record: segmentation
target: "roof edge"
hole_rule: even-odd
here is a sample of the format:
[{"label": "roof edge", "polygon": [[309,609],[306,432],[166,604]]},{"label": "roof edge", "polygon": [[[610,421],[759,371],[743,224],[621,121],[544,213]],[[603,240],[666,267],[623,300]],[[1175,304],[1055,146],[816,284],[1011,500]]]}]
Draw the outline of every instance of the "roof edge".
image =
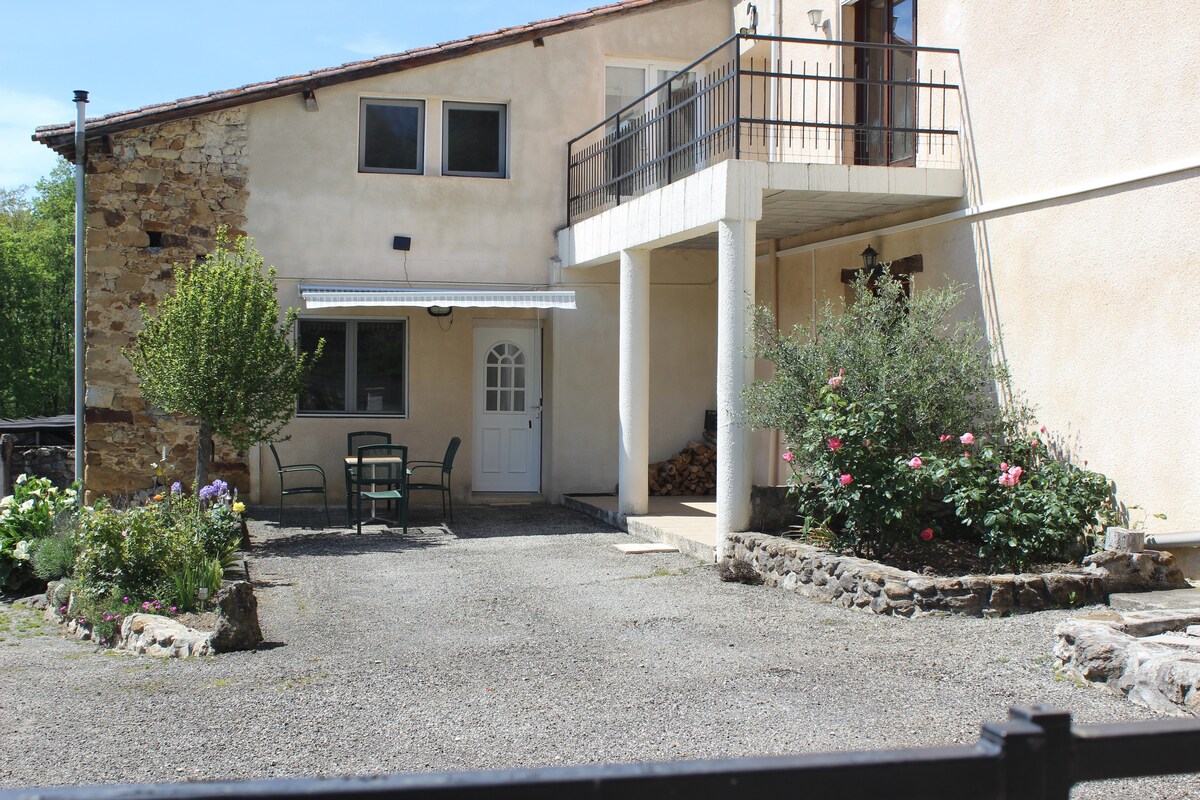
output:
[{"label": "roof edge", "polygon": [[[591,26],[611,18],[695,2],[700,0],[622,0],[616,3],[448,42],[257,83],[244,86],[108,114],[86,121],[85,137],[89,140],[99,139],[109,134],[276,98],[400,71],[467,56]],[[74,158],[75,122],[38,126],[30,138],[69,158]]]}]

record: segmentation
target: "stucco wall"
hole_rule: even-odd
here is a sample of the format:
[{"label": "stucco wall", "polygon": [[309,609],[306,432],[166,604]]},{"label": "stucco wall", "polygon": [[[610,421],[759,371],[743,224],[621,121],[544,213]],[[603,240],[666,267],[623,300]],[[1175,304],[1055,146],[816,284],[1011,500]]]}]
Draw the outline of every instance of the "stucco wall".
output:
[{"label": "stucco wall", "polygon": [[[1200,169],[1064,196],[1080,185],[1113,183],[1187,160],[1200,164],[1190,99],[1196,94],[1200,54],[1186,44],[1200,35],[1200,18],[1160,5],[1140,5],[1132,15],[1123,3],[1093,2],[1067,8],[1029,1],[1005,5],[1004,18],[1021,21],[1025,36],[996,36],[997,12],[993,6],[949,0],[921,0],[919,43],[960,48],[969,124],[963,147],[971,202],[988,207],[1044,196],[1044,201],[889,236],[875,236],[782,259],[781,277],[798,281],[815,266],[820,281],[833,287],[838,269],[859,263],[857,254],[870,242],[886,260],[922,252],[926,270],[915,278],[917,288],[953,281],[969,285],[962,313],[983,320],[1010,367],[1017,390],[1036,407],[1037,415],[1078,457],[1115,480],[1118,500],[1142,508],[1150,530],[1194,529],[1200,520],[1200,490],[1186,478],[1200,461],[1200,422],[1193,410],[1200,386],[1200,327],[1188,289],[1200,263],[1189,235],[1200,215]],[[920,215],[911,214],[782,242],[787,247],[905,222]],[[804,317],[805,287],[798,285],[791,314]]]},{"label": "stucco wall", "polygon": [[[250,177],[247,225],[266,261],[278,266],[281,304],[298,305],[298,282],[380,281],[393,285],[450,286],[457,282],[540,285],[550,282],[555,230],[565,224],[566,142],[604,118],[605,60],[613,58],[687,62],[729,35],[730,11],[726,0],[701,0],[548,37],[540,47],[525,43],[421,68],[317,90],[318,112],[307,111],[299,95],[248,106]],[[578,278],[577,310],[545,312],[542,494],[553,499],[564,490],[610,490],[616,481],[616,270],[597,271]],[[285,461],[322,463],[329,475],[335,503],[342,495],[341,460],[348,431],[375,428],[410,446],[410,457],[439,459],[451,435],[464,438],[453,485],[460,498],[470,491],[472,456],[472,326],[487,319],[534,318],[537,313],[457,309],[449,332],[420,309],[372,315],[409,320],[409,419],[345,418],[297,418],[286,431],[292,438],[279,447]],[[652,288],[657,346],[654,359],[655,431],[651,459],[673,453],[703,431],[703,410],[712,407],[716,336],[709,323],[715,304],[711,255],[656,258],[654,281],[677,284]],[[440,176],[442,100],[502,103],[508,106],[508,179]],[[424,175],[358,173],[359,98],[396,98],[425,100]],[[270,454],[264,447],[259,457],[263,502],[275,503],[279,488]],[[412,236],[410,252],[392,250],[393,235]],[[319,316],[349,319],[354,315],[329,311]]]}]

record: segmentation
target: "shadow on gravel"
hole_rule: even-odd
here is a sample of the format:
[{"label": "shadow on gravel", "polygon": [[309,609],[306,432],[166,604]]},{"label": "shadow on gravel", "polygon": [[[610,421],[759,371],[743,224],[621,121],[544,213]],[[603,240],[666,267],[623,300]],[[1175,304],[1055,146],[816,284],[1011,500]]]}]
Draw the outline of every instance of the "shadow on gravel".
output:
[{"label": "shadow on gravel", "polygon": [[498,505],[494,506],[473,506],[460,510],[455,508],[455,523],[449,527],[454,535],[461,538],[515,537],[520,536],[593,534],[600,532],[614,532],[618,530],[587,516],[562,506],[538,505]]},{"label": "shadow on gravel", "polygon": [[276,526],[277,508],[255,507],[250,510],[252,553],[256,555],[289,557],[312,556],[339,556],[383,552],[398,552],[443,546],[457,539],[592,534],[617,530],[580,513],[558,505],[513,505],[456,507],[454,524],[444,521],[439,508],[418,507],[410,510],[408,531],[377,525],[365,526],[361,537],[350,528],[337,525],[326,528],[324,514],[319,508],[287,508],[284,516],[289,525],[281,529]]},{"label": "shadow on gravel", "polygon": [[434,527],[425,528],[409,527],[406,534],[401,528],[382,528],[377,525],[364,528],[362,536],[350,529],[331,529],[313,532],[301,532],[286,528],[276,535],[269,528],[266,537],[251,532],[252,554],[258,556],[286,557],[311,557],[350,556],[370,553],[399,552],[427,549],[447,545],[454,537],[445,529]]}]

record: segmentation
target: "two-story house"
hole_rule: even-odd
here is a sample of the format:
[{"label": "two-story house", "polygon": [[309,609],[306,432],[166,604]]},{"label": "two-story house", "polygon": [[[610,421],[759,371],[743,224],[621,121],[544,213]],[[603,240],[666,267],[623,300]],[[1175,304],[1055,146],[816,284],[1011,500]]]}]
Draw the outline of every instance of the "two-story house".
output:
[{"label": "two-story house", "polygon": [[[455,494],[524,493],[554,501],[565,493],[619,490],[620,510],[635,514],[647,508],[646,467],[697,436],[707,408],[718,410],[718,531],[746,528],[751,485],[781,483],[778,437],[739,426],[740,390],[756,376],[747,327],[752,303],[769,304],[783,325],[808,324],[821,301],[845,297],[844,278],[869,247],[920,288],[953,280],[971,287],[965,314],[979,317],[1041,419],[1116,483],[1121,499],[1168,515],[1174,527],[1200,517],[1200,492],[1189,479],[1199,462],[1200,323],[1185,291],[1198,262],[1186,234],[1200,216],[1200,156],[1189,130],[1200,59],[1186,44],[1200,34],[1200,18],[1157,4],[1090,3],[1067,9],[1029,0],[1000,4],[947,0],[629,0],[441,45],[106,116],[88,122],[88,307],[86,481],[91,492],[125,492],[165,445],[179,464],[189,458],[190,431],[144,406],[122,349],[137,328],[137,306],[170,289],[173,267],[207,251],[217,224],[248,234],[277,273],[280,302],[300,307],[299,342],[327,341],[289,430],[285,460],[322,463],[337,476],[350,430],[387,430],[416,457],[437,458],[452,435],[464,440]],[[273,464],[265,451],[242,456],[225,449],[218,464],[265,502],[274,502]],[[72,156],[72,124],[39,128],[34,138]]]}]

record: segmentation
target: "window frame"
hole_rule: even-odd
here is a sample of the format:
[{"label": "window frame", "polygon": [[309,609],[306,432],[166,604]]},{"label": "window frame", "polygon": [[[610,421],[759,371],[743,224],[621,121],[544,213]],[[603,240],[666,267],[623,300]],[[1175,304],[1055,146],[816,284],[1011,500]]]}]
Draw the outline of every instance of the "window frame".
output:
[{"label": "window frame", "polygon": [[[300,395],[296,400],[296,417],[315,418],[379,418],[408,419],[410,408],[410,335],[411,327],[409,317],[342,317],[306,316],[298,319],[294,334],[296,346],[300,347],[300,327],[304,322],[341,323],[346,325],[344,388],[347,408],[325,411],[300,408]],[[357,325],[361,322],[401,323],[403,327],[403,387],[400,412],[376,412],[351,410],[347,407],[357,399],[358,361],[358,332]]]},{"label": "window frame", "polygon": [[[426,103],[425,99],[360,97],[358,169],[359,173],[424,175],[425,171],[425,143],[427,136],[427,126]],[[416,167],[410,170],[406,169],[368,166],[365,162],[366,158],[367,105],[411,107],[417,110],[417,124],[418,134],[417,138]]]},{"label": "window frame", "polygon": [[[445,176],[505,179],[509,177],[509,107],[507,103],[475,101],[448,101],[442,101],[441,124],[441,174]],[[500,114],[499,137],[500,168],[498,172],[456,171],[449,168],[450,127],[449,118],[451,110],[498,110]]]}]

